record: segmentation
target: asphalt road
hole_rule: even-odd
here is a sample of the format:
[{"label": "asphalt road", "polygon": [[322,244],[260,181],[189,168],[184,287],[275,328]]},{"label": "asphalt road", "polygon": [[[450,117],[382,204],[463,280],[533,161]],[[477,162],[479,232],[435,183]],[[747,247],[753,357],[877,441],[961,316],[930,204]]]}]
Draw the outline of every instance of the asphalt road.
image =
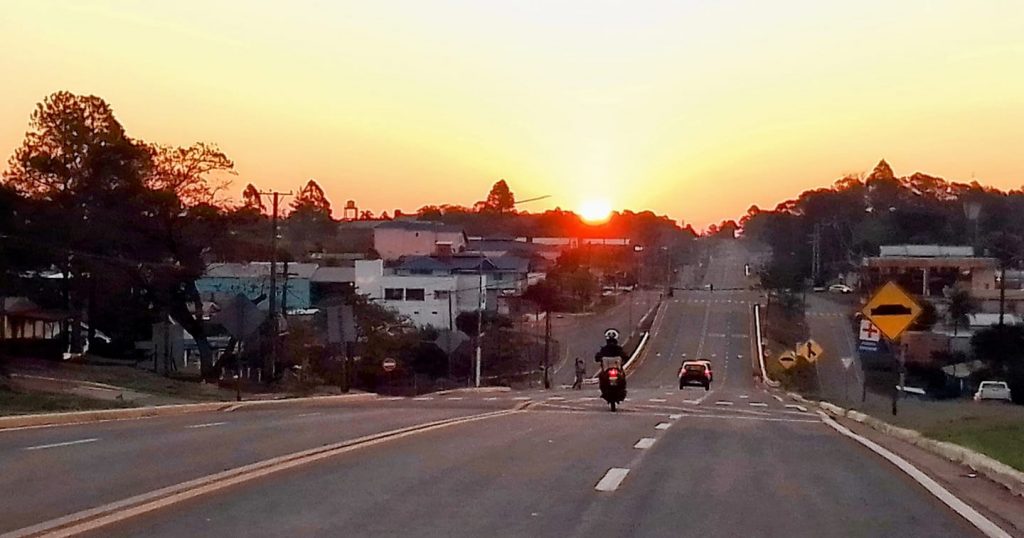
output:
[{"label": "asphalt road", "polygon": [[[362,401],[328,407],[300,407],[0,432],[0,488],[10,493],[0,505],[0,531],[9,531],[107,501],[268,457],[414,423],[516,407],[511,413],[397,438],[268,475],[94,530],[95,536],[609,536],[977,536],[977,532],[890,464],[824,425],[816,415],[756,387],[751,371],[750,304],[758,298],[754,292],[678,292],[659,312],[649,350],[629,378],[630,396],[618,413],[610,413],[594,389],[447,394],[408,399]],[[721,289],[742,281],[743,249],[738,243],[724,243],[713,254],[705,277]],[[676,387],[676,373],[683,355],[711,359],[716,374],[712,390]]]}]

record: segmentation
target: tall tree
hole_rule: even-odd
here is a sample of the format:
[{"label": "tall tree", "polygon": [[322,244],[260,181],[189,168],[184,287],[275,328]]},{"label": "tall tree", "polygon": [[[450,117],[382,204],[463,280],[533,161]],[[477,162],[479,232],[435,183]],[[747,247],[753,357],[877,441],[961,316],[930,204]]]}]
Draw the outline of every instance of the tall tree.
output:
[{"label": "tall tree", "polygon": [[515,203],[515,198],[504,178],[494,183],[482,207],[484,211],[491,211],[499,213],[508,213],[514,211]]},{"label": "tall tree", "polygon": [[258,190],[254,185],[250,183],[245,188],[242,193],[243,207],[262,213],[266,212],[266,207]]},{"label": "tall tree", "polygon": [[332,211],[330,202],[326,197],[324,191],[314,179],[310,179],[304,187],[300,191],[294,200],[291,205],[292,211],[309,210],[313,212],[320,213],[330,219]]},{"label": "tall tree", "polygon": [[234,163],[214,144],[198,142],[188,147],[172,147],[153,144],[149,147],[153,157],[153,170],[149,180],[149,186],[156,190],[168,190],[175,193],[184,205],[191,206],[216,203],[218,194],[231,184],[224,174],[235,174]]}]

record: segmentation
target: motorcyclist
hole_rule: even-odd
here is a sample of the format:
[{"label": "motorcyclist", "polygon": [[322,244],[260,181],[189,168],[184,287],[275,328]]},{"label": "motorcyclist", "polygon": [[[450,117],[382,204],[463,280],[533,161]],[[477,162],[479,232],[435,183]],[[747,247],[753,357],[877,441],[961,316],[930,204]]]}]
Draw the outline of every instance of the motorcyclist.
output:
[{"label": "motorcyclist", "polygon": [[617,358],[621,359],[623,365],[628,360],[628,356],[618,342],[619,332],[614,329],[610,329],[605,332],[606,342],[595,355],[595,361],[602,364],[602,369],[604,369],[603,359],[608,358]]}]

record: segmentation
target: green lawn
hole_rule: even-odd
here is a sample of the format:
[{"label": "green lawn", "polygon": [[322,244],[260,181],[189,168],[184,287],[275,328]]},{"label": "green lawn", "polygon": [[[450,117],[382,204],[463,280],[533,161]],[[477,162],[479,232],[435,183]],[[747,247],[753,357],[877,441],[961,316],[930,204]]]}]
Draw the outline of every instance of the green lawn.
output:
[{"label": "green lawn", "polygon": [[1009,423],[998,421],[965,421],[946,425],[940,429],[933,429],[923,432],[926,436],[939,440],[953,443],[976,450],[1024,472],[1024,422]]},{"label": "green lawn", "polygon": [[4,389],[0,389],[0,415],[11,415],[90,410],[124,408],[133,407],[130,403],[121,401],[107,401],[81,397],[72,395],[31,392],[18,392]]}]

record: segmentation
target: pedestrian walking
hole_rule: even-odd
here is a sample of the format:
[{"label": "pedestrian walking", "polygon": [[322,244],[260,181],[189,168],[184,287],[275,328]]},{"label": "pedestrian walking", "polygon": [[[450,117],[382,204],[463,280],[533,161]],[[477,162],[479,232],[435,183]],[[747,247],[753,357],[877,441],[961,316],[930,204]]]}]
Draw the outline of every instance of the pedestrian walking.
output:
[{"label": "pedestrian walking", "polygon": [[583,380],[586,374],[586,367],[584,362],[581,358],[577,357],[575,361],[575,376],[574,383],[572,387],[575,390],[581,390],[582,386]]}]

